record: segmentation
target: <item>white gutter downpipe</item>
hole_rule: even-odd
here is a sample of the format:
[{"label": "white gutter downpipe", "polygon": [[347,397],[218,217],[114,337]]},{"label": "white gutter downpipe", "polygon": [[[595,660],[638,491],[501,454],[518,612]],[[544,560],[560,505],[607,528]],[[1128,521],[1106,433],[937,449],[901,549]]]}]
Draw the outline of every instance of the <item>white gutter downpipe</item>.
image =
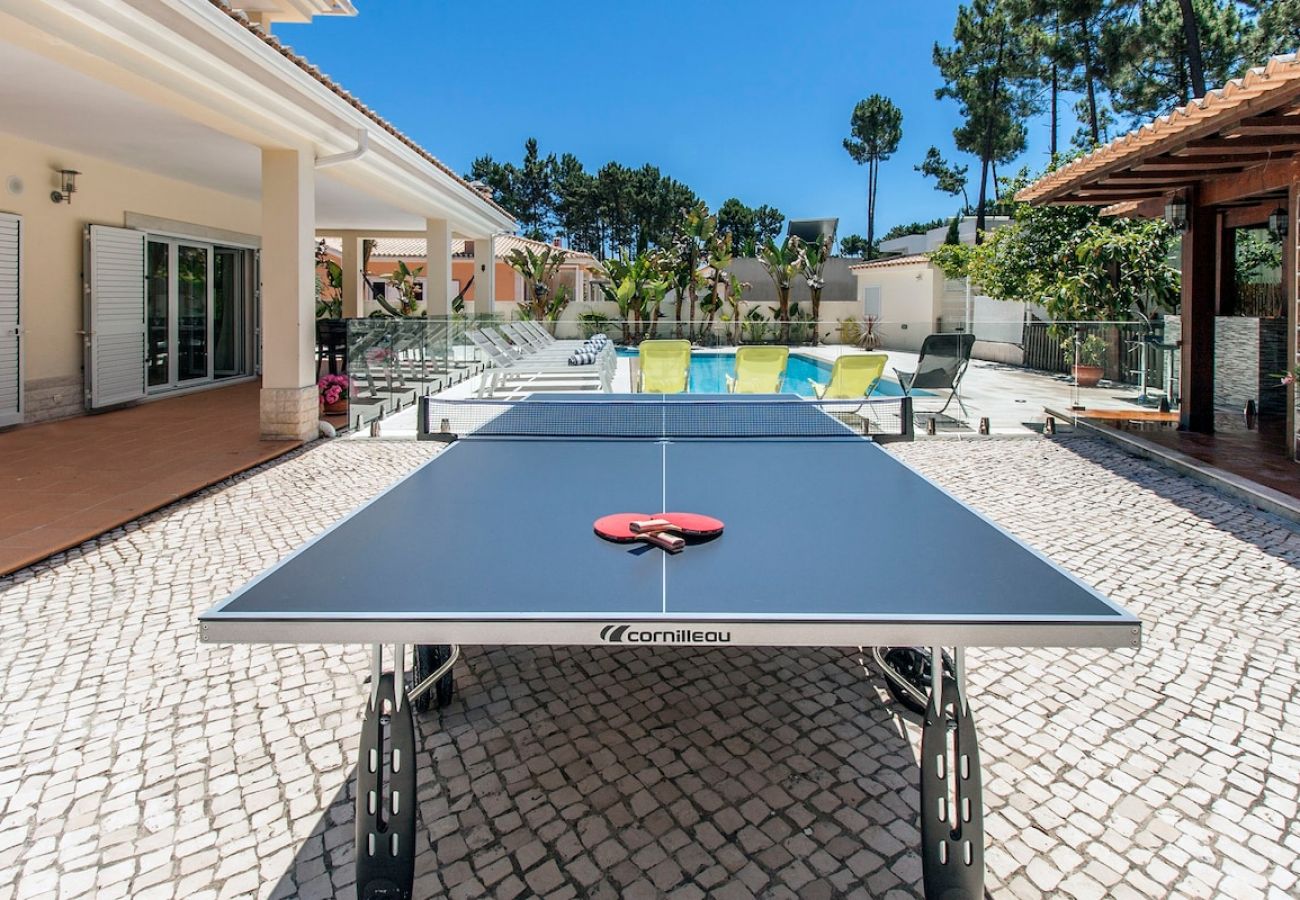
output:
[{"label": "white gutter downpipe", "polygon": [[370,149],[369,129],[362,128],[357,131],[357,138],[358,144],[355,149],[336,154],[315,158],[315,169],[321,169],[356,160],[368,153]]}]

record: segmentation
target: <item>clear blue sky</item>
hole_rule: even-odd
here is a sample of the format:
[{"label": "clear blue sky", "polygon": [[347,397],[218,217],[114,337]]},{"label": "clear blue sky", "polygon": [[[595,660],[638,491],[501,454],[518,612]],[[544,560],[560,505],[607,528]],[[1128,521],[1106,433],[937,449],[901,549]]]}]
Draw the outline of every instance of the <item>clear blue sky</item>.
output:
[{"label": "clear blue sky", "polygon": [[[793,218],[839,216],[840,234],[865,233],[865,168],[853,163],[841,146],[855,102],[873,93],[889,96],[904,112],[901,149],[882,167],[876,234],[898,223],[950,215],[958,204],[912,170],[932,143],[953,157],[952,128],[959,122],[955,104],[933,98],[941,80],[930,58],[934,41],[950,41],[956,0],[830,0],[814,5],[762,0],[741,3],[689,0],[573,0],[560,4],[498,0],[356,0],[357,18],[319,18],[310,26],[276,26],[276,34],[449,165],[463,173],[481,153],[517,162],[526,137],[537,137],[543,153],[574,152],[592,172],[610,158],[634,167],[649,162],[692,187],[713,208],[732,195],[753,206],[769,202]],[[1047,158],[1047,125],[1035,122],[1023,163],[1040,170]],[[1075,125],[1062,123],[1063,144]],[[973,177],[979,163],[967,157]]]}]

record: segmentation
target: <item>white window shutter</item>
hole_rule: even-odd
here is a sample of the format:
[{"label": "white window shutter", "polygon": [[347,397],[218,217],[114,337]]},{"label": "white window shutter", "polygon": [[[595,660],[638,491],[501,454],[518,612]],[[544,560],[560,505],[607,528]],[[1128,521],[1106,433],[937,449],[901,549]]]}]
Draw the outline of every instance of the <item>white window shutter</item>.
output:
[{"label": "white window shutter", "polygon": [[0,426],[15,424],[22,421],[23,414],[22,339],[20,300],[21,220],[18,216],[0,213]]},{"label": "white window shutter", "polygon": [[869,316],[879,320],[882,314],[882,287],[879,285],[868,285],[864,286],[863,302],[864,316]]},{"label": "white window shutter", "polygon": [[95,409],[140,399],[145,396],[146,346],[145,289],[145,233],[133,230],[92,225],[88,227],[86,327],[86,391],[89,407]]}]

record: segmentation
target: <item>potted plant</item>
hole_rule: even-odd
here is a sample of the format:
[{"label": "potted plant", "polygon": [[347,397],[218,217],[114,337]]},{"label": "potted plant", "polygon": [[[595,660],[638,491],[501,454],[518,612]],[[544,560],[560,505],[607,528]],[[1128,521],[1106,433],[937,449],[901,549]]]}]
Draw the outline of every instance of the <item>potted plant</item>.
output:
[{"label": "potted plant", "polygon": [[881,341],[880,335],[875,331],[876,317],[868,315],[865,318],[861,336],[857,342],[864,350],[870,351],[879,348]]},{"label": "potted plant", "polygon": [[1067,353],[1077,353],[1072,369],[1076,384],[1081,387],[1094,387],[1098,385],[1104,373],[1102,362],[1106,349],[1106,343],[1100,335],[1090,332],[1076,343],[1074,336],[1062,341],[1062,348]]},{"label": "potted plant", "polygon": [[317,384],[321,411],[327,415],[346,415],[348,411],[348,401],[350,394],[350,379],[344,375],[334,375],[328,374],[321,377]]}]

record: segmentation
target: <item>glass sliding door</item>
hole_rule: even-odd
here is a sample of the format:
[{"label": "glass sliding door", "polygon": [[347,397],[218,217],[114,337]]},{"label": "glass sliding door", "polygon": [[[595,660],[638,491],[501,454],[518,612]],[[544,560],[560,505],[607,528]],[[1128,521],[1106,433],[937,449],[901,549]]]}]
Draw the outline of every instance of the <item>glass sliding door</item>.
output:
[{"label": "glass sliding door", "polygon": [[150,235],[146,248],[147,385],[152,394],[250,374],[254,357],[250,343],[253,332],[254,253],[246,249],[217,246],[199,241]]},{"label": "glass sliding door", "polygon": [[150,239],[147,244],[146,273],[147,358],[147,386],[152,388],[171,384],[170,362],[171,358],[170,324],[171,244]]},{"label": "glass sliding door", "polygon": [[181,243],[177,245],[176,318],[175,342],[177,361],[176,382],[188,382],[212,378],[211,339],[212,317],[212,247]]},{"label": "glass sliding door", "polygon": [[247,293],[246,251],[216,247],[213,259],[214,298],[213,303],[213,370],[215,378],[227,378],[246,374],[245,364],[247,308],[245,300]]}]

